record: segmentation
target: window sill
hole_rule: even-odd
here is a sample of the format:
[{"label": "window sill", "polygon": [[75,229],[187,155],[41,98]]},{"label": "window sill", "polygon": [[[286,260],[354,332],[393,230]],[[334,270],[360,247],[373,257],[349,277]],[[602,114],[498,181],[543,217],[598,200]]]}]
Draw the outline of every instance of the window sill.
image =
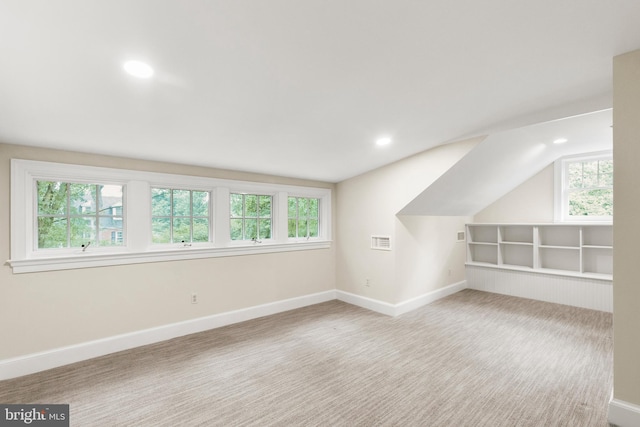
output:
[{"label": "window sill", "polygon": [[578,217],[576,218],[562,218],[555,221],[556,223],[563,224],[585,224],[594,225],[592,224],[598,225],[596,224],[612,225],[614,220],[610,217]]},{"label": "window sill", "polygon": [[149,250],[145,252],[95,253],[90,252],[54,257],[25,259],[21,260],[8,260],[7,264],[13,269],[13,274],[75,269],[133,264],[183,260],[248,255],[318,249],[327,249],[331,247],[331,241],[316,241],[312,242],[289,243],[248,245],[220,248],[201,248],[187,247],[176,249]]}]

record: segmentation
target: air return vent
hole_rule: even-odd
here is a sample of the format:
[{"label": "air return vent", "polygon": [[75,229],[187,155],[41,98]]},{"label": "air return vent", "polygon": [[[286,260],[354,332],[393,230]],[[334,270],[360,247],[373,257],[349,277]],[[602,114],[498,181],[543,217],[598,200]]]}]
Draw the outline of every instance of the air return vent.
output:
[{"label": "air return vent", "polygon": [[390,237],[388,236],[371,236],[371,249],[384,250],[391,250]]}]

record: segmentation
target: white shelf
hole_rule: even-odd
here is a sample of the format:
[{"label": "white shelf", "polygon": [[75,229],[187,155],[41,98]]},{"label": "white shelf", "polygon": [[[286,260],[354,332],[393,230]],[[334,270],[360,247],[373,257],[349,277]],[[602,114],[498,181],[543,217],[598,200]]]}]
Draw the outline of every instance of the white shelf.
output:
[{"label": "white shelf", "polygon": [[611,224],[467,224],[467,264],[501,269],[516,270],[603,280],[612,280],[613,233]]},{"label": "white shelf", "polygon": [[580,247],[574,246],[561,246],[543,245],[539,245],[538,247],[541,249],[552,249],[571,250],[575,250],[579,251],[580,249]]}]

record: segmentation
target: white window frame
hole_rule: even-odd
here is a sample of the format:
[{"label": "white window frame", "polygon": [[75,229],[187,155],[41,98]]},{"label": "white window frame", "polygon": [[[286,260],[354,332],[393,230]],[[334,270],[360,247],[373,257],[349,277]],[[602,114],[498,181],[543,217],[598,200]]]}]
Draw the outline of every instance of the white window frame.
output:
[{"label": "white window frame", "polygon": [[[287,210],[286,214],[287,218],[287,226],[285,229],[288,241],[295,242],[313,241],[321,239],[321,237],[323,234],[323,219],[325,214],[324,209],[324,204],[322,198],[307,195],[293,194],[289,194],[287,198]],[[288,197],[304,198],[313,199],[319,199],[318,224],[319,228],[318,233],[318,237],[288,237]]]},{"label": "white window frame", "polygon": [[[181,243],[183,242],[163,243],[154,243],[152,237],[152,214],[150,217],[148,225],[150,234],[150,244],[153,248],[155,250],[166,248],[195,247],[211,247],[214,240],[213,235],[213,225],[212,221],[213,203],[213,192],[211,189],[178,187],[172,186],[167,186],[149,185],[149,209],[151,209],[151,188],[159,188],[172,190],[181,190],[205,192],[209,192],[209,235],[208,242],[189,242]],[[171,220],[173,220],[173,216],[170,216]]]},{"label": "white window frame", "polygon": [[[576,162],[603,160],[612,159],[612,150],[604,151],[567,156],[558,159],[554,164],[554,218],[555,222],[566,223],[612,223],[613,217],[591,216],[569,216],[569,189],[568,164]],[[614,174],[615,172],[615,164],[614,166]]]},{"label": "white window frame", "polygon": [[[231,240],[230,228],[231,214],[226,218],[229,225],[229,233],[230,245],[234,246],[251,244],[258,245],[256,244],[268,243],[273,241],[277,241],[276,218],[275,219],[276,206],[276,202],[278,195],[276,192],[264,192],[260,193],[255,191],[242,191],[230,190],[228,202],[230,210],[230,200],[231,194],[253,195],[262,196],[270,196],[272,200],[271,201],[271,237],[267,239],[263,238],[256,240],[248,239],[243,239]],[[245,219],[243,215],[243,221]]]},{"label": "white window frame", "polygon": [[[332,193],[330,188],[307,187],[220,179],[214,178],[171,174],[17,159],[11,160],[11,260],[7,260],[14,273],[20,273],[178,260],[329,248],[331,247],[331,207]],[[123,202],[124,206],[123,213],[125,245],[110,247],[89,247],[85,252],[79,248],[48,251],[36,250],[33,243],[37,225],[37,208],[35,201],[35,184],[37,180],[115,184],[124,186]],[[189,246],[181,244],[152,244],[151,233],[151,187],[161,188],[184,189],[210,192],[210,242]],[[259,244],[252,241],[230,241],[230,192],[272,195],[272,239],[266,239]],[[319,238],[307,241],[290,241],[287,237],[287,195],[321,198],[321,226]]]},{"label": "white window frame", "polygon": [[[34,251],[37,251],[40,256],[48,256],[45,254],[58,254],[73,253],[84,248],[84,245],[80,247],[50,248],[37,248],[38,244],[38,233],[36,232],[38,220],[41,216],[37,211],[39,207],[34,204],[33,232],[32,235]],[[60,182],[64,184],[88,184],[93,186],[100,185],[114,185],[121,186],[123,191],[122,207],[123,213],[126,208],[126,203],[124,195],[126,194],[126,186],[120,183],[115,182],[111,180],[109,181],[91,182],[88,180],[71,180],[69,179],[63,180],[51,178],[39,178],[33,182],[33,191],[37,195],[37,181],[49,181]],[[78,215],[72,214],[68,211],[64,214],[68,220],[73,217],[81,218],[86,220],[92,218],[99,224],[100,217],[96,206],[96,211],[92,214],[82,213]],[[95,239],[97,244],[92,246],[92,250],[105,251],[106,247],[100,246],[99,241],[99,236],[96,234]],[[126,231],[123,223],[122,234],[126,237]],[[119,218],[121,221],[123,216],[115,217],[113,219]],[[113,216],[113,212],[110,215],[102,216],[103,217]],[[100,227],[96,228],[99,234]],[[89,236],[84,238],[90,240]],[[119,248],[124,245],[118,245]]]}]

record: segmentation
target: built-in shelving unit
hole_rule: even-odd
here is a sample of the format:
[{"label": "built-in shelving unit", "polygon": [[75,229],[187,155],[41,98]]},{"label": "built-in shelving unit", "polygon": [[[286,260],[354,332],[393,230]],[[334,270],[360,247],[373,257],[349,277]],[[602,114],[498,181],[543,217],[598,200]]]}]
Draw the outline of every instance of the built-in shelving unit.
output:
[{"label": "built-in shelving unit", "polygon": [[612,280],[613,262],[613,232],[611,224],[467,224],[467,265],[471,265],[596,279],[605,280]]}]

